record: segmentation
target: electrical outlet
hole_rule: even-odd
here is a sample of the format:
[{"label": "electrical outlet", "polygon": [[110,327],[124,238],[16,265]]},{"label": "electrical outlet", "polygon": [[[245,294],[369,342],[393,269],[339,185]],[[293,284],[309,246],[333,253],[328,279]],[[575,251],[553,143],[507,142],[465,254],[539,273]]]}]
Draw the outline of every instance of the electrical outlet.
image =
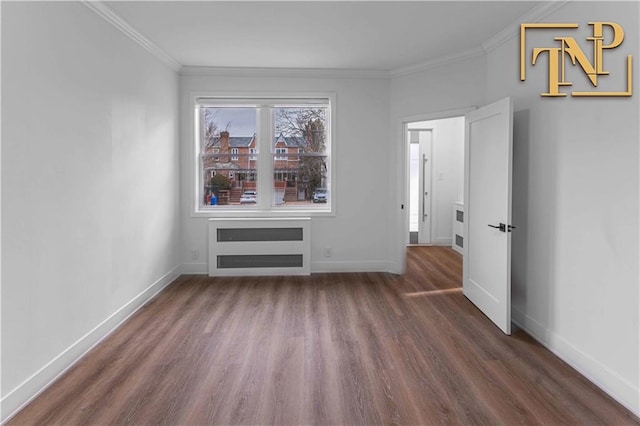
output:
[{"label": "electrical outlet", "polygon": [[194,260],[198,260],[199,258],[199,250],[195,249],[191,251],[191,259]]},{"label": "electrical outlet", "polygon": [[328,258],[332,256],[332,249],[330,247],[326,247],[325,249],[324,247],[324,256]]}]

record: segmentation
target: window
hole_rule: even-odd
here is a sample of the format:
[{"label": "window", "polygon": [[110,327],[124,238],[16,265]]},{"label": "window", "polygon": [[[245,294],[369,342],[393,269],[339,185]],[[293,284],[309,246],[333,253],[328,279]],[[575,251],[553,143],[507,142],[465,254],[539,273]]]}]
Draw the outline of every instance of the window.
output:
[{"label": "window", "polygon": [[[205,97],[195,98],[196,160],[197,177],[196,206],[195,213],[207,214],[232,211],[266,213],[281,212],[332,213],[331,120],[331,96],[307,98],[267,98]],[[255,203],[241,203],[242,195],[249,192],[255,193]],[[321,191],[327,202],[317,203],[318,195]]]},{"label": "window", "polygon": [[287,149],[285,148],[276,148],[276,160],[286,160],[288,159],[286,155],[287,153]]}]

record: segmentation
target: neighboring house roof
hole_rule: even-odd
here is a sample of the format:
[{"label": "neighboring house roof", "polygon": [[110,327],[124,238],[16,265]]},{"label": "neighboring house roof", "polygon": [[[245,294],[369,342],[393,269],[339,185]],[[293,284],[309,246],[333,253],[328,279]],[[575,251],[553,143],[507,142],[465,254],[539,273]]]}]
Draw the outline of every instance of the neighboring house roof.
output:
[{"label": "neighboring house roof", "polygon": [[280,143],[284,143],[286,147],[294,147],[303,148],[306,146],[306,142],[303,137],[293,136],[284,137],[282,133],[274,139],[274,144]]},{"label": "neighboring house roof", "polygon": [[[229,147],[234,148],[249,147],[254,137],[255,136],[229,136]],[[216,147],[220,147],[220,136],[214,138],[214,142],[210,146]]]},{"label": "neighboring house roof", "polygon": [[[283,143],[286,147],[303,148],[306,146],[306,142],[303,137],[293,136],[284,136],[282,133],[274,138],[274,144]],[[254,139],[255,136],[229,136],[229,147],[234,148],[249,147]],[[220,137],[217,136],[209,147],[220,147]]]}]

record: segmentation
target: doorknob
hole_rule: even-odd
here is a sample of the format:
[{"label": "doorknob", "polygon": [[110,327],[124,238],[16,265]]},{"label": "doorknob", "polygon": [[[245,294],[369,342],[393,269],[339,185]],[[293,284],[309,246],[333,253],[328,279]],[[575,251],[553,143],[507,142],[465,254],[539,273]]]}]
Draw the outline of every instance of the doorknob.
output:
[{"label": "doorknob", "polygon": [[503,223],[499,223],[499,225],[497,226],[489,224],[488,226],[493,228],[498,229],[502,232],[506,232],[506,225]]}]

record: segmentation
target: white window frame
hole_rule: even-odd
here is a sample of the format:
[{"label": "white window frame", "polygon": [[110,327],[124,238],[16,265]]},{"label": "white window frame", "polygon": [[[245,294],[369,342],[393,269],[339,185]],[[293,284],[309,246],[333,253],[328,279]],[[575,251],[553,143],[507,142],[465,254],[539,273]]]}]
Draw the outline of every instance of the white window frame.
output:
[{"label": "white window frame", "polygon": [[[314,216],[336,216],[337,182],[336,177],[337,163],[335,130],[336,126],[336,94],[327,92],[299,93],[253,93],[249,94],[222,92],[198,92],[189,93],[189,108],[191,151],[190,171],[192,208],[190,213],[191,217],[285,217]],[[272,151],[272,142],[276,136],[272,125],[273,121],[271,108],[259,108],[257,124],[258,145],[262,134],[269,135],[271,141],[256,146],[258,203],[254,206],[220,206],[212,207],[200,204],[201,192],[200,144],[201,128],[200,117],[197,112],[203,98],[211,102],[218,101],[220,106],[231,105],[256,107],[255,100],[263,100],[265,104],[300,106],[313,105],[313,101],[324,100],[327,104],[327,122],[326,126],[327,138],[325,152],[328,164],[329,198],[327,204],[308,206],[272,206],[275,195],[273,181],[275,150]],[[266,146],[266,155],[262,155],[264,148]]]},{"label": "white window frame", "polygon": [[232,148],[231,151],[232,156],[231,159],[233,161],[238,161],[239,157],[238,158],[239,150],[238,148]]}]

